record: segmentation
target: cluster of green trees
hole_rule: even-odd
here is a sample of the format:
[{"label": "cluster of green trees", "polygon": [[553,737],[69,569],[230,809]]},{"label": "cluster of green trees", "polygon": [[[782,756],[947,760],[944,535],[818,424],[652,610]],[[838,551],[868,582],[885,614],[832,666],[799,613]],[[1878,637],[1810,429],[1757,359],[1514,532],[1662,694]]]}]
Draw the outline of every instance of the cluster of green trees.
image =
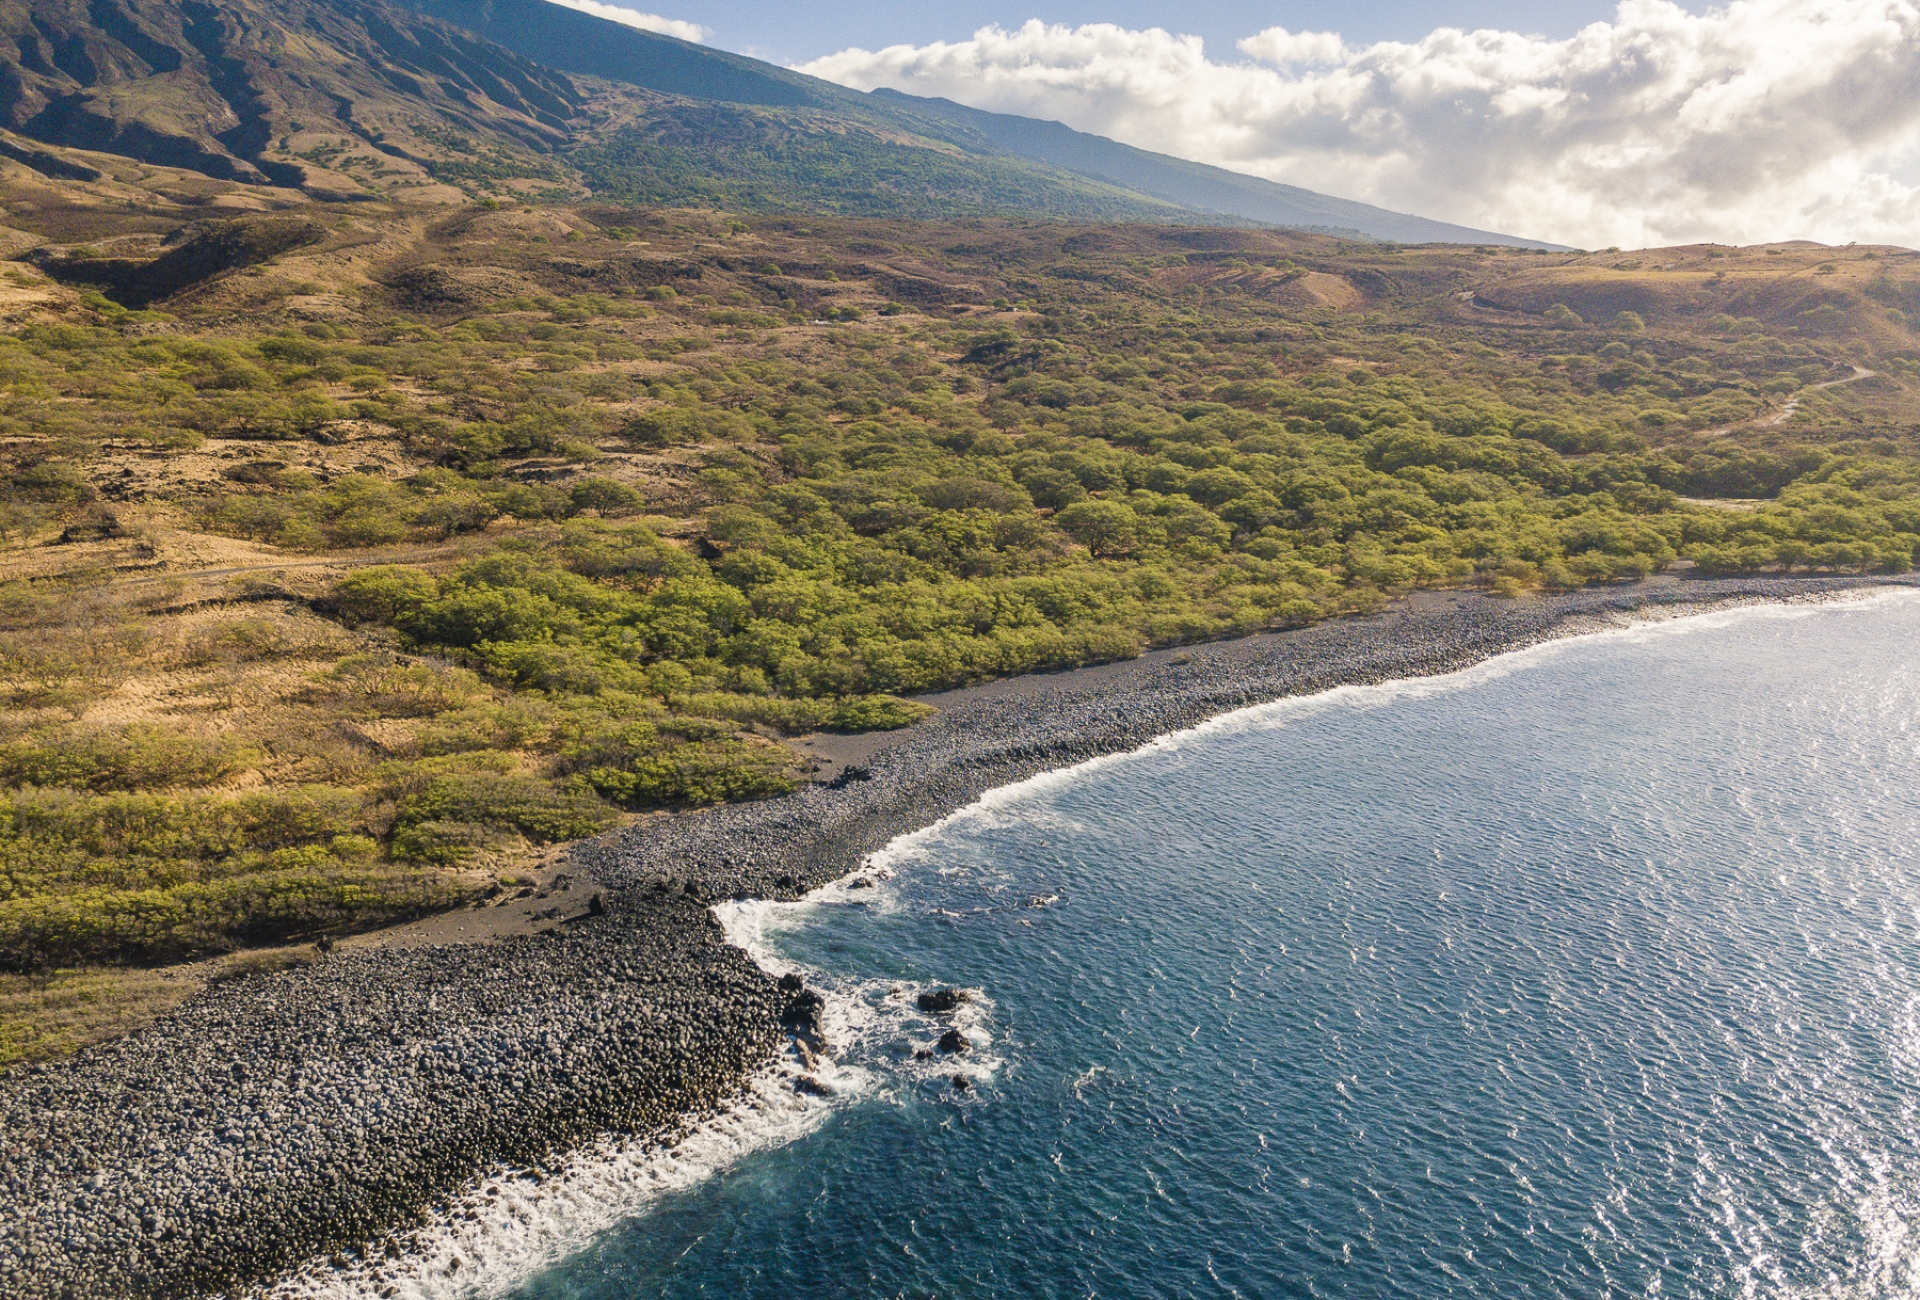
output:
[{"label": "cluster of green trees", "polygon": [[[440,905],[476,887],[458,872],[509,844],[575,839],[633,810],[751,798],[790,789],[801,774],[785,735],[906,725],[924,712],[901,695],[1366,610],[1411,587],[1476,584],[1506,595],[1642,576],[1682,558],[1707,571],[1899,572],[1920,555],[1920,461],[1901,439],[1866,435],[1842,388],[1806,396],[1802,421],[1772,429],[1752,422],[1784,395],[1838,374],[1841,360],[1799,334],[1729,317],[1701,329],[1589,327],[1572,313],[1530,332],[1486,332],[1447,321],[1453,271],[1481,254],[1340,250],[1362,283],[1433,283],[1389,308],[1345,314],[1288,304],[1305,253],[1217,256],[1178,242],[1008,224],[939,244],[921,227],[881,227],[800,248],[727,250],[753,223],[621,213],[568,254],[595,257],[646,242],[678,259],[672,282],[509,298],[458,313],[365,291],[352,321],[283,324],[254,335],[102,309],[94,325],[35,326],[0,340],[0,432],[9,436],[0,529],[42,537],[112,494],[103,458],[245,451],[172,504],[205,529],[298,551],[351,553],[401,543],[442,543],[434,562],[360,566],[316,606],[361,647],[323,661],[275,727],[379,735],[311,778],[245,797],[207,792],[220,775],[299,748],[287,735],[197,739],[128,731],[119,742],[43,716],[0,735],[0,781],[13,801],[0,840],[0,963],[127,955],[154,961]],[[4,650],[16,700],[80,700],[35,667],[26,623]],[[378,443],[405,471],[318,472],[312,450]],[[1001,306],[897,303],[941,277],[981,284]],[[515,236],[494,256],[530,276],[551,256]],[[762,222],[766,240],[809,233]]]}]

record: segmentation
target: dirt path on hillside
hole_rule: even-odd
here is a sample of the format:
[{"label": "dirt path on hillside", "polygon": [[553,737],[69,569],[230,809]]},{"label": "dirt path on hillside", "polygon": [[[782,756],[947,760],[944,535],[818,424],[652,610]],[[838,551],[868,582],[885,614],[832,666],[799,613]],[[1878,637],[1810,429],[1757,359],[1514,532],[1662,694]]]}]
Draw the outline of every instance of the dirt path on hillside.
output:
[{"label": "dirt path on hillside", "polygon": [[1851,376],[1808,386],[1793,394],[1778,413],[1755,423],[1754,427],[1765,428],[1777,427],[1789,421],[1796,412],[1802,399],[1806,394],[1849,384],[1874,377],[1878,372],[1854,364],[1852,368],[1854,372]]}]

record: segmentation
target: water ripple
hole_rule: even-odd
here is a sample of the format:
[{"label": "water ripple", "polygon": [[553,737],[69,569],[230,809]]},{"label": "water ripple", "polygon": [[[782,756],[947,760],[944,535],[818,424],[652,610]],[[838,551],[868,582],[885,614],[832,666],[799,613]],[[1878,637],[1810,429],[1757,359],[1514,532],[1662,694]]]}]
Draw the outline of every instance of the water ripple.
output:
[{"label": "water ripple", "polygon": [[[1543,647],[1454,676],[1250,709],[1140,751],[1013,787],[880,855],[885,880],[861,895],[756,914],[751,941],[768,961],[803,967],[852,1007],[845,1063],[878,1081],[794,1143],[744,1156],[723,1175],[668,1194],[519,1289],[527,1297],[1170,1296],[1777,1297],[1870,1300],[1920,1293],[1920,656],[1920,602],[1883,600],[1855,607],[1736,612]],[[903,993],[936,982],[981,989],[960,1027],[975,1044],[967,1092],[909,1050],[945,1023],[910,1011]]]}]

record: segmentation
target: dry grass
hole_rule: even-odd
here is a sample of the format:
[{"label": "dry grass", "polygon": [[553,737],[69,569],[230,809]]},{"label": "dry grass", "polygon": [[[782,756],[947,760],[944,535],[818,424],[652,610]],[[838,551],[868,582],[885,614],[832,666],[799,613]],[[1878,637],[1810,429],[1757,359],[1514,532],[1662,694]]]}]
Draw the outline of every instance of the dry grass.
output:
[{"label": "dry grass", "polygon": [[58,1059],[149,1025],[210,985],[310,964],[319,956],[313,945],[300,945],[247,951],[219,959],[156,969],[101,967],[65,969],[25,975],[0,973],[0,1068]]},{"label": "dry grass", "polygon": [[208,973],[195,966],[156,970],[109,968],[76,969],[29,975],[0,974],[0,1067],[56,1059],[149,1024],[205,987]]}]

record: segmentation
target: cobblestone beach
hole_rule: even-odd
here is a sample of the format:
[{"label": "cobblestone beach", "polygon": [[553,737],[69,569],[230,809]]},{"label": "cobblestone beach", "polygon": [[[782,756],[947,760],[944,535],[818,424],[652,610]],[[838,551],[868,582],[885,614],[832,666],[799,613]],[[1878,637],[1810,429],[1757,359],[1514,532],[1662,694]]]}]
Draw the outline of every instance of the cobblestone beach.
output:
[{"label": "cobblestone beach", "polygon": [[1828,599],[1881,582],[1917,586],[1918,580],[1664,580],[1511,602],[1465,593],[1426,594],[1373,616],[928,697],[942,711],[785,798],[657,819],[576,848],[568,914],[552,932],[479,943],[342,948],[314,966],[217,985],[150,1028],[63,1061],[0,1075],[0,1294],[24,1299],[199,1295],[255,1282],[316,1257],[397,1253],[422,1212],[503,1163],[538,1172],[603,1131],[661,1135],[728,1102],[785,1041],[796,998],[725,941],[709,905],[733,897],[794,898],[853,869],[864,855],[1008,782],[1122,750],[1239,707],[1345,685],[1443,673],[1561,635],[1731,603]]}]

